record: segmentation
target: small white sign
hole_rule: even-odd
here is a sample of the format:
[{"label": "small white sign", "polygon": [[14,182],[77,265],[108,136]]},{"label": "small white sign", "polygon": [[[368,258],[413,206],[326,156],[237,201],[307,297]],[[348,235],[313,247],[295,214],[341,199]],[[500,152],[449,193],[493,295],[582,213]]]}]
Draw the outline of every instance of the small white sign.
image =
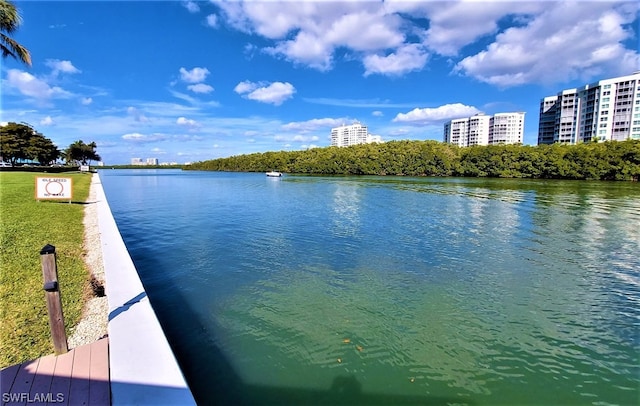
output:
[{"label": "small white sign", "polygon": [[53,199],[72,200],[72,178],[36,177],[36,199]]},{"label": "small white sign", "polygon": [[90,166],[88,165],[81,165],[80,167],[80,171],[83,172],[89,172],[90,170]]}]

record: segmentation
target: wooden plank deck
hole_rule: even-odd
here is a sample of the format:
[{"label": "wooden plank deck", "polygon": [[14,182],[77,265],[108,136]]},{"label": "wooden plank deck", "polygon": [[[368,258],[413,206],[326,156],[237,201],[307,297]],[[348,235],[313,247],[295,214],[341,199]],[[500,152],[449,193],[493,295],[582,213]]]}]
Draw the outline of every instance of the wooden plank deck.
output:
[{"label": "wooden plank deck", "polygon": [[111,404],[109,370],[109,353],[108,338],[104,338],[93,343],[75,348],[60,356],[51,355],[2,369],[0,377],[2,397],[0,401],[2,405],[45,405],[49,404],[64,405],[88,405],[107,406]]}]

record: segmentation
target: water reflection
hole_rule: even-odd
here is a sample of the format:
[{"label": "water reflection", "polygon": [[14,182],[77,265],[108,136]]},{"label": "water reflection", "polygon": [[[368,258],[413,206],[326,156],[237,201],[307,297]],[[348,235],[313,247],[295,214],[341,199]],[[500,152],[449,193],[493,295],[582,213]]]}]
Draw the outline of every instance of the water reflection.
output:
[{"label": "water reflection", "polygon": [[355,236],[358,231],[360,223],[359,209],[360,201],[360,186],[349,183],[338,182],[334,184],[333,201],[332,207],[335,214],[332,218],[334,229],[334,233],[338,236]]}]

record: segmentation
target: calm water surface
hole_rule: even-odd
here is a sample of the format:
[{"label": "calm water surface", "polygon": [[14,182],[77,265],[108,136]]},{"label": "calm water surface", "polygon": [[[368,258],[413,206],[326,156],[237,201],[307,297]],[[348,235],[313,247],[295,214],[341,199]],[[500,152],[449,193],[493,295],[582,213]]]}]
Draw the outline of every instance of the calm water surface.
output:
[{"label": "calm water surface", "polygon": [[193,172],[170,170],[103,170],[99,173],[116,221],[197,400],[203,404],[639,404],[640,387],[640,185],[633,183],[374,177],[314,177],[292,176],[272,180],[261,174]]}]

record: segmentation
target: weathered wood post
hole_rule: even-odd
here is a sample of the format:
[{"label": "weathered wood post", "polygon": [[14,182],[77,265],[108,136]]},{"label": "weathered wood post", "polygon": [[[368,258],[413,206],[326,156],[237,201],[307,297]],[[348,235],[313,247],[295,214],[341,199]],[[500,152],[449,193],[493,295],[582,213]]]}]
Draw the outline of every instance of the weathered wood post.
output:
[{"label": "weathered wood post", "polygon": [[55,354],[62,354],[68,352],[68,347],[63,315],[62,306],[57,275],[57,267],[55,249],[53,245],[47,244],[40,251],[45,293],[49,318],[49,321],[53,342]]}]

